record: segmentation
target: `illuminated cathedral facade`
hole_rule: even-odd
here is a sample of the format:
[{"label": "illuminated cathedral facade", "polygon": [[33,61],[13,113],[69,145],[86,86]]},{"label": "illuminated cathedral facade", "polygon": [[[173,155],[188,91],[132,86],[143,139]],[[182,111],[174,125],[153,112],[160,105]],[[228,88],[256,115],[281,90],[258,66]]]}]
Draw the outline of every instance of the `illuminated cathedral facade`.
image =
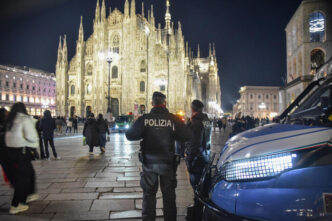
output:
[{"label": "illuminated cathedral facade", "polygon": [[215,115],[220,111],[221,95],[215,47],[210,44],[208,57],[200,58],[199,46],[194,56],[192,51],[184,40],[180,22],[175,26],[171,19],[170,6],[169,0],[166,1],[165,25],[156,24],[152,5],[146,16],[144,14],[144,5],[140,14],[136,13],[135,0],[125,0],[123,13],[117,9],[110,10],[108,17],[104,0],[101,3],[97,0],[93,25],[93,34],[84,40],[83,22],[81,17],[75,55],[68,61],[66,36],[60,39],[56,67],[56,109],[57,115],[65,116],[76,115],[85,117],[92,112],[96,114],[101,113],[105,114],[109,109],[114,116],[132,113],[137,114],[142,113],[151,109],[151,98],[154,91],[159,91],[167,95],[167,108],[173,113],[180,110],[190,113],[190,104],[193,99],[201,99],[206,107],[205,111]]}]

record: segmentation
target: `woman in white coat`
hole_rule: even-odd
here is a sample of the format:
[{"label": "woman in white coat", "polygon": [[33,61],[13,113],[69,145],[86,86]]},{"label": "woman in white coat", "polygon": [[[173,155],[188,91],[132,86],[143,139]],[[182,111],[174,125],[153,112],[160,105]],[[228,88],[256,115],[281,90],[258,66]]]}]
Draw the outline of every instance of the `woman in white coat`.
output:
[{"label": "woman in white coat", "polygon": [[13,166],[13,176],[12,185],[14,188],[14,194],[9,213],[14,214],[30,209],[26,204],[39,198],[37,197],[35,186],[35,172],[31,160],[31,156],[25,147],[38,148],[39,144],[39,137],[35,125],[37,121],[27,114],[26,108],[23,103],[18,102],[13,105],[7,119],[6,126],[5,142],[7,147],[7,156],[11,166]]}]

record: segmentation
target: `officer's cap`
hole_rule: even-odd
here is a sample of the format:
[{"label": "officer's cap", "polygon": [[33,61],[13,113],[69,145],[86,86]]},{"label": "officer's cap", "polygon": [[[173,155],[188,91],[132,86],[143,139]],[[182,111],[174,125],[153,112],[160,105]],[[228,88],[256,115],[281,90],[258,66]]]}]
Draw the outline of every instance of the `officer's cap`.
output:
[{"label": "officer's cap", "polygon": [[197,100],[193,100],[195,101],[192,101],[191,106],[194,111],[202,111],[202,110],[204,106],[204,105],[201,101]]}]

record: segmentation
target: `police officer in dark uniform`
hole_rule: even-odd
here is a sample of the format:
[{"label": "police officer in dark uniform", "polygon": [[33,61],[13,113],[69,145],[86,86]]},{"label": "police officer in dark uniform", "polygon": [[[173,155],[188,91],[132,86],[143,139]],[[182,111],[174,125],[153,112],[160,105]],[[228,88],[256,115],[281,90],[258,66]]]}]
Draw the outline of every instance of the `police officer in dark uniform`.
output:
[{"label": "police officer in dark uniform", "polygon": [[142,216],[144,221],[155,220],[156,214],[156,195],[158,188],[158,180],[160,180],[160,185],[163,196],[164,218],[165,221],[175,221],[177,213],[176,206],[176,200],[175,189],[177,185],[176,174],[177,166],[180,161],[178,157],[175,154],[175,140],[188,140],[190,136],[190,133],[186,126],[174,115],[170,113],[166,108],[166,96],[159,92],[154,92],[152,98],[152,103],[153,107],[150,113],[138,118],[131,128],[126,133],[127,140],[138,140],[143,139],[141,142],[141,151],[139,155],[143,170],[140,183],[143,190],[143,195]]},{"label": "police officer in dark uniform", "polygon": [[[202,112],[204,106],[202,102],[198,100],[194,100],[191,105],[192,113],[191,121],[187,124],[191,131],[191,136],[190,140],[187,145],[186,154],[186,162],[188,171],[190,175],[190,181],[194,190],[201,178],[204,168],[209,161],[210,153],[210,140],[212,124],[207,115]],[[203,206],[195,196],[194,201],[194,205],[189,207],[188,208],[187,220],[202,220],[202,212]]]}]

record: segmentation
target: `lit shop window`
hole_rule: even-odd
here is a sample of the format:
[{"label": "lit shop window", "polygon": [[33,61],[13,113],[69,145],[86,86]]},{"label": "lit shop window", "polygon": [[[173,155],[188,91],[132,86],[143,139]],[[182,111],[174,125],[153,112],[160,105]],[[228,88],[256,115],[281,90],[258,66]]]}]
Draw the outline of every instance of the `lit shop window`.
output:
[{"label": "lit shop window", "polygon": [[23,102],[27,102],[27,97],[25,95],[23,98]]},{"label": "lit shop window", "polygon": [[38,97],[35,99],[36,104],[37,103],[40,103],[40,101]]}]

